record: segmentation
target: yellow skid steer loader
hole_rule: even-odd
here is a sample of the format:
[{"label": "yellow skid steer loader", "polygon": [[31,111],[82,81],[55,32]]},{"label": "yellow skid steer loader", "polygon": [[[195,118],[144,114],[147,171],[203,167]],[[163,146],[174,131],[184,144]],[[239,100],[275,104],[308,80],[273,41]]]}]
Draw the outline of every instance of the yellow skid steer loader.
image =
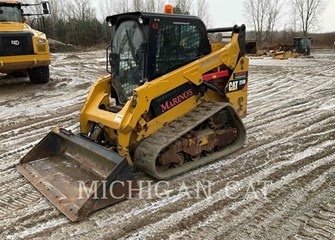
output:
[{"label": "yellow skid steer loader", "polygon": [[[91,212],[116,202],[127,198],[136,193],[136,182],[133,175],[132,168],[140,169],[157,179],[167,179],[213,161],[241,148],[245,142],[246,134],[241,118],[246,115],[249,61],[245,54],[245,25],[228,28],[206,29],[204,23],[197,17],[184,15],[132,12],[107,17],[107,21],[112,30],[112,40],[107,52],[107,70],[110,74],[97,80],[91,88],[85,103],[81,110],[79,134],[74,134],[64,129],[54,129],[21,160],[18,170],[61,211],[74,222],[84,218]],[[230,38],[230,43],[223,43],[222,37],[228,33]],[[216,42],[210,42],[208,35],[219,35],[213,38]]]}]

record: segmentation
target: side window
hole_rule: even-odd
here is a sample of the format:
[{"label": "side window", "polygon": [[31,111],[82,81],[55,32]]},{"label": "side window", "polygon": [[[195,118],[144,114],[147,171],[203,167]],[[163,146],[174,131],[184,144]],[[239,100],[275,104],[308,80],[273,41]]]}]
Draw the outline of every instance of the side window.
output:
[{"label": "side window", "polygon": [[161,25],[158,32],[157,41],[157,49],[155,71],[155,75],[162,75],[183,65],[184,65],[201,56],[201,32],[196,26],[192,25],[174,25]]},{"label": "side window", "polygon": [[21,9],[19,9],[17,5],[2,5],[4,6],[0,6],[0,22],[23,22],[23,19],[21,13]]}]

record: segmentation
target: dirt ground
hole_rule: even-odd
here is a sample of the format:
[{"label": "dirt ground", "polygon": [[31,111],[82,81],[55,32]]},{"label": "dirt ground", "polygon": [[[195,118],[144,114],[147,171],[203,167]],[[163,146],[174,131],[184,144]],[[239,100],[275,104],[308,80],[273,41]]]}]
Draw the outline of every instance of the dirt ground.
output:
[{"label": "dirt ground", "polygon": [[[164,198],[157,197],[127,200],[92,214],[86,220],[73,224],[16,171],[15,165],[53,126],[62,126],[74,131],[78,130],[79,111],[91,85],[98,76],[105,74],[105,53],[101,51],[82,53],[54,54],[51,69],[52,80],[46,85],[31,85],[27,78],[12,79],[4,77],[0,78],[0,239],[118,239],[307,239],[335,239],[335,50],[319,50],[312,53],[315,58],[285,60],[251,59],[249,78],[248,116],[243,120],[247,129],[248,138],[244,148],[228,156],[202,168],[187,173],[168,181],[168,185],[148,186],[142,189],[144,197],[155,187],[161,192],[170,191],[169,196]],[[190,197],[186,192],[178,191],[184,182],[193,194],[197,189],[197,180],[211,183],[211,193],[209,197]],[[151,179],[142,173],[137,173],[137,179]]]}]

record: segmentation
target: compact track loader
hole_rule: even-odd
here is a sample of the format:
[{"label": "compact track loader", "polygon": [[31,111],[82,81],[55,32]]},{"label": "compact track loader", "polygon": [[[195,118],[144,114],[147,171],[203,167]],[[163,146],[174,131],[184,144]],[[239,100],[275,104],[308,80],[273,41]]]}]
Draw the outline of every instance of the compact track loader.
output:
[{"label": "compact track loader", "polygon": [[[107,50],[107,70],[110,74],[97,80],[91,88],[81,112],[79,134],[74,134],[64,129],[54,129],[21,160],[18,169],[23,175],[68,217],[74,222],[85,217],[91,212],[136,194],[136,183],[132,171],[139,168],[156,179],[167,179],[213,161],[241,148],[245,142],[246,132],[241,119],[246,113],[249,59],[245,57],[245,25],[228,28],[206,29],[204,24],[198,17],[183,15],[134,12],[107,17],[107,21],[112,30],[112,41]],[[222,33],[230,37],[230,43],[222,43]],[[211,43],[208,39],[209,33],[215,41]],[[106,188],[110,194],[105,195]],[[92,184],[98,180],[99,184]]]}]

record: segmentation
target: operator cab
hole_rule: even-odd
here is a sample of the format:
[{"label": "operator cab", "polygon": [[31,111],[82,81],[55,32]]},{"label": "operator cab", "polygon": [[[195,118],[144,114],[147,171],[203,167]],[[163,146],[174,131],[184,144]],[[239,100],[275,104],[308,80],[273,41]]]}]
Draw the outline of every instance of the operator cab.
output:
[{"label": "operator cab", "polygon": [[297,53],[303,54],[307,56],[309,56],[311,52],[311,48],[312,40],[311,38],[303,37],[295,37],[294,40],[294,48]]},{"label": "operator cab", "polygon": [[112,28],[112,42],[107,55],[110,66],[106,68],[112,75],[112,84],[115,91],[114,96],[119,104],[124,104],[133,93],[134,89],[143,84],[144,82],[153,80],[159,77],[191,62],[211,52],[211,47],[207,35],[206,28],[202,21],[198,18],[193,16],[135,12],[116,15],[107,17],[107,22]]},{"label": "operator cab", "polygon": [[23,18],[22,14],[21,5],[16,3],[17,4],[0,3],[0,22],[18,22],[22,23],[23,22]]}]

